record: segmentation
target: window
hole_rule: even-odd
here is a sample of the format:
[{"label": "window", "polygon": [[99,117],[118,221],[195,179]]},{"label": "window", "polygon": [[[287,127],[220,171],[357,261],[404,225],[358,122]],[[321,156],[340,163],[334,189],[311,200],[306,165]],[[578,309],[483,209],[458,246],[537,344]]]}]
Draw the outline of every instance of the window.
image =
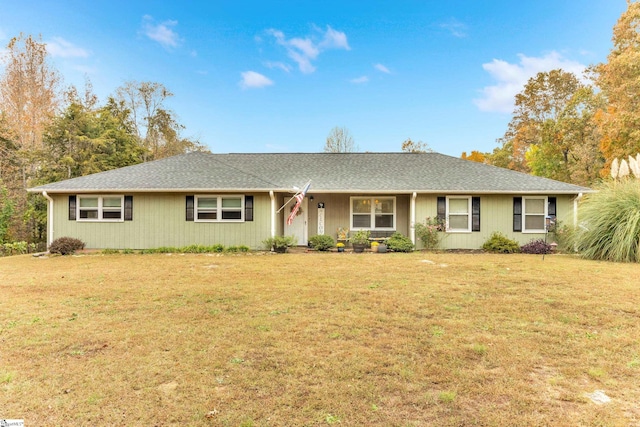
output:
[{"label": "window", "polygon": [[360,229],[367,229],[374,230],[378,229],[385,230],[394,230],[396,225],[395,220],[395,215],[396,201],[395,197],[351,197],[351,228],[355,230]]},{"label": "window", "polygon": [[446,207],[447,211],[447,231],[454,232],[471,232],[471,197],[447,197],[447,203]]},{"label": "window", "polygon": [[78,196],[77,209],[77,221],[123,221],[124,217],[123,213],[124,197],[117,195],[111,195],[107,196]]},{"label": "window", "polygon": [[522,232],[545,232],[545,226],[547,211],[547,197],[523,197],[523,225]]},{"label": "window", "polygon": [[236,195],[223,196],[209,195],[195,196],[195,221],[205,222],[240,221],[244,221],[244,197]]}]

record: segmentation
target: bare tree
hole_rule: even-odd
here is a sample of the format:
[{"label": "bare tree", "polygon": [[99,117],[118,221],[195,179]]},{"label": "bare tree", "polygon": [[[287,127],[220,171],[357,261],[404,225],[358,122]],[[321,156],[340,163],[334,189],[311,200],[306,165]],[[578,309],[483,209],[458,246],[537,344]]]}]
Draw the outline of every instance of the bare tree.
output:
[{"label": "bare tree", "polygon": [[34,157],[35,153],[43,148],[43,131],[50,123],[59,106],[60,96],[58,91],[61,79],[57,70],[49,66],[46,44],[29,36],[20,36],[12,38],[7,46],[6,57],[6,64],[4,72],[0,77],[0,111],[4,117],[5,127],[5,138],[11,140],[15,146],[17,154],[22,164],[23,184],[26,188],[26,179],[38,166]]},{"label": "bare tree", "polygon": [[179,136],[184,126],[177,121],[175,113],[165,107],[164,101],[174,95],[163,84],[154,82],[143,82],[129,81],[116,90],[116,100],[124,104],[131,114],[133,127],[141,145],[145,150],[144,161],[157,159],[186,152],[204,149],[199,142]]},{"label": "bare tree", "polygon": [[346,127],[337,127],[337,126],[332,129],[327,137],[324,152],[335,153],[346,153],[358,151],[358,148],[354,140],[349,131]]}]

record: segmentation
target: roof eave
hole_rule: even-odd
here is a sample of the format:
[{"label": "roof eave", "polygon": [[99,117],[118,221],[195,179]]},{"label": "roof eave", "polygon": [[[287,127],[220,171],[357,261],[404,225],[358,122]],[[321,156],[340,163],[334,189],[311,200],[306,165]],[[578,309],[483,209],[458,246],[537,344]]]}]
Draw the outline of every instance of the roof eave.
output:
[{"label": "roof eave", "polygon": [[[324,189],[312,189],[308,193],[321,194],[411,194],[415,193],[420,194],[511,194],[550,194],[575,195],[583,193],[595,193],[596,191],[588,188],[572,190],[545,190],[541,189],[527,190],[480,190],[476,191],[470,190],[423,189],[383,190],[359,189],[346,189],[342,190]],[[221,192],[258,193],[262,192],[267,193],[271,191],[281,193],[293,193],[294,191],[289,188],[271,188],[267,189],[263,188],[159,188],[155,189],[139,188],[105,189],[89,188],[91,189],[74,189],[70,188],[56,189],[50,189],[35,187],[26,190],[31,193],[64,194],[84,194],[107,193],[188,193]]]}]

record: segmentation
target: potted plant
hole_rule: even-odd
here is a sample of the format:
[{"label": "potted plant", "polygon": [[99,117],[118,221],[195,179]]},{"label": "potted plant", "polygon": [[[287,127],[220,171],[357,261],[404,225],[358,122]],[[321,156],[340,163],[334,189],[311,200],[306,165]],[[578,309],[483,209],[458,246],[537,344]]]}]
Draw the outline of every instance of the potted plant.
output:
[{"label": "potted plant", "polygon": [[289,247],[293,246],[297,243],[297,239],[293,236],[275,236],[264,240],[263,243],[266,247],[271,249],[275,252],[280,253],[285,253]]},{"label": "potted plant", "polygon": [[345,244],[341,242],[337,243],[336,245],[338,252],[344,252],[345,246]]},{"label": "potted plant", "polygon": [[369,244],[370,230],[358,230],[352,234],[350,241],[353,247],[355,253],[360,253],[364,251],[364,250]]},{"label": "potted plant", "polygon": [[379,243],[378,241],[372,241],[370,245],[371,249],[373,252],[377,252],[378,251]]}]

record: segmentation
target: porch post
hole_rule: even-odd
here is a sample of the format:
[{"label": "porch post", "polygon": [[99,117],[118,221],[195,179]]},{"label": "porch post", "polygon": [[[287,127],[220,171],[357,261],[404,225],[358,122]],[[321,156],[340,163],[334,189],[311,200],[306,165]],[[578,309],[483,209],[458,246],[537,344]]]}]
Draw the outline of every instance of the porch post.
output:
[{"label": "porch post", "polygon": [[410,209],[410,239],[415,246],[416,242],[415,234],[416,212],[416,201],[417,193],[413,192],[411,200]]},{"label": "porch post", "polygon": [[276,215],[277,215],[276,211],[275,196],[273,190],[270,190],[269,193],[271,204],[271,237],[275,237],[276,233]]}]

